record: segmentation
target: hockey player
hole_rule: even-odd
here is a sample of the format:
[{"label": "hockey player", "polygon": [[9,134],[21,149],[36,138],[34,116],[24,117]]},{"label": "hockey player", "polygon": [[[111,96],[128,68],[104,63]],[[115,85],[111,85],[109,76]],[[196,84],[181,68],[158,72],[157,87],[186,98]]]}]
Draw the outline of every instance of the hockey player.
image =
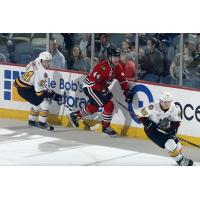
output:
[{"label": "hockey player", "polygon": [[163,92],[159,99],[158,103],[151,104],[148,106],[138,110],[135,113],[140,121],[144,126],[144,130],[149,139],[151,140],[160,147],[167,150],[170,156],[181,166],[192,166],[194,162],[190,159],[184,157],[182,153],[182,148],[181,144],[176,136],[177,131],[181,121],[180,114],[177,108],[173,102],[173,100],[172,95],[168,92]]},{"label": "hockey player", "polygon": [[119,64],[120,52],[118,49],[111,49],[108,56],[108,60],[100,62],[94,67],[92,71],[86,78],[84,82],[84,91],[85,95],[89,98],[89,103],[79,111],[70,114],[70,119],[74,127],[78,127],[79,125],[78,119],[82,118],[85,116],[90,115],[98,111],[101,106],[103,109],[102,124],[102,128],[103,134],[113,137],[116,136],[116,132],[111,128],[110,129],[110,125],[112,118],[112,114],[114,109],[114,105],[112,101],[112,94],[107,87],[112,83],[113,79],[117,79],[120,83],[121,88],[123,89],[126,100],[128,103],[132,101],[131,93],[129,89],[128,83],[124,74],[122,66]]},{"label": "hockey player", "polygon": [[[17,89],[19,95],[27,101],[32,104],[29,117],[29,121],[28,122],[29,126],[34,126],[51,131],[54,130],[54,127],[49,125],[47,122],[48,113],[49,109],[50,99],[57,101],[61,100],[62,96],[58,94],[51,90],[47,89],[46,84],[48,76],[46,69],[48,69],[49,68],[52,57],[50,53],[48,52],[43,52],[41,53],[40,53],[38,58],[31,62],[26,66],[26,71],[23,75],[19,77],[14,81],[14,85]],[[39,123],[36,122],[38,116],[39,114]]]}]

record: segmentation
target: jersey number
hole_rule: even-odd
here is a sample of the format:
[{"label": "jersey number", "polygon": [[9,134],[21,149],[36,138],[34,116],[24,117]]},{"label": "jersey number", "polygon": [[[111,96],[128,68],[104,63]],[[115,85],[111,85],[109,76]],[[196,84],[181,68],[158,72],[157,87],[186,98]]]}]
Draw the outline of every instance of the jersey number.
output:
[{"label": "jersey number", "polygon": [[27,82],[29,82],[31,77],[34,73],[33,71],[29,71],[25,73],[22,77],[23,80]]}]

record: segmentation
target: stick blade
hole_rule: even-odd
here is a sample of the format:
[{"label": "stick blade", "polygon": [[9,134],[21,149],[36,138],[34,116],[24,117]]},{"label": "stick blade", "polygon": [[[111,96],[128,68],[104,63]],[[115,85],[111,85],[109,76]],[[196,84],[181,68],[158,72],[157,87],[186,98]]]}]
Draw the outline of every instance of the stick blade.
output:
[{"label": "stick blade", "polygon": [[90,126],[90,130],[94,131],[98,129],[100,126],[100,124],[97,124],[95,125],[91,127]]}]

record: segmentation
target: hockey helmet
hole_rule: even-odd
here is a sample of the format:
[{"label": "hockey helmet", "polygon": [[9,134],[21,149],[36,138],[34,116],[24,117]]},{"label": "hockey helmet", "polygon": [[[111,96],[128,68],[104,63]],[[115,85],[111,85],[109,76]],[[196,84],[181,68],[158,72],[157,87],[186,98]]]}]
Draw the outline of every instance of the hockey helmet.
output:
[{"label": "hockey helmet", "polygon": [[170,102],[174,99],[173,98],[170,92],[163,92],[160,97],[159,100],[162,101],[166,102]]},{"label": "hockey helmet", "polygon": [[43,52],[42,51],[39,55],[39,59],[41,60],[48,61],[52,60],[52,55],[47,51]]},{"label": "hockey helmet", "polygon": [[120,49],[116,48],[111,48],[108,52],[108,56],[120,57]]}]

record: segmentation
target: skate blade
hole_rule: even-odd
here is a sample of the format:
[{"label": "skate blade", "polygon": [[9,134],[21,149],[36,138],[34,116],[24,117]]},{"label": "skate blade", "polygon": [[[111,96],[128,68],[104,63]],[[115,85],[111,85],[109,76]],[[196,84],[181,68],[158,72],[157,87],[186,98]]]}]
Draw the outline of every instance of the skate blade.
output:
[{"label": "skate blade", "polygon": [[77,126],[74,124],[72,119],[71,118],[70,116],[69,119],[69,120],[71,124],[74,128],[78,128],[80,126]]},{"label": "skate blade", "polygon": [[117,137],[117,133],[116,135],[110,135],[103,132],[102,134],[105,136],[112,138],[116,138]]}]

